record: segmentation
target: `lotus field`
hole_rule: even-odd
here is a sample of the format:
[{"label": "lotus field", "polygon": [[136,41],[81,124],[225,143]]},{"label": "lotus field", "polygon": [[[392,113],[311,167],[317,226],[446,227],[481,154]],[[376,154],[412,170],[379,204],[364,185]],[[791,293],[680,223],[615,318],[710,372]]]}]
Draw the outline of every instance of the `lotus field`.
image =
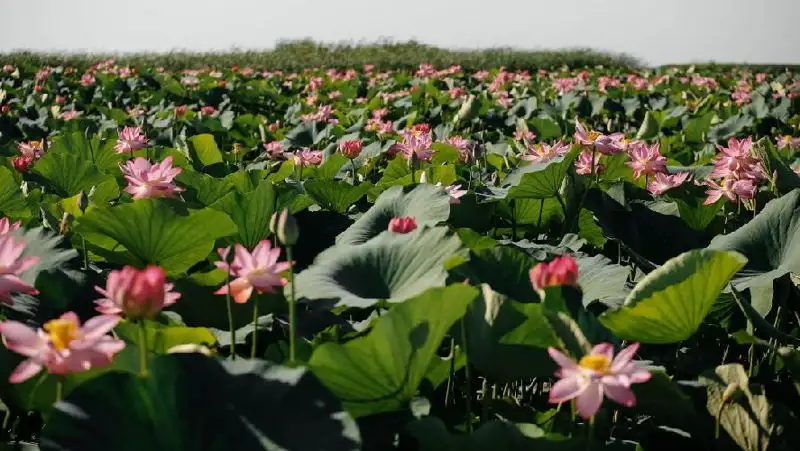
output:
[{"label": "lotus field", "polygon": [[381,71],[369,66],[351,70],[263,71],[242,67],[173,71],[157,67],[126,67],[107,60],[88,68],[5,65],[0,72],[0,396],[3,406],[3,441],[20,449],[71,450],[640,450],[790,450],[800,445],[800,163],[800,74],[775,70],[667,68],[629,72],[609,68],[479,72],[423,65],[416,71]]}]

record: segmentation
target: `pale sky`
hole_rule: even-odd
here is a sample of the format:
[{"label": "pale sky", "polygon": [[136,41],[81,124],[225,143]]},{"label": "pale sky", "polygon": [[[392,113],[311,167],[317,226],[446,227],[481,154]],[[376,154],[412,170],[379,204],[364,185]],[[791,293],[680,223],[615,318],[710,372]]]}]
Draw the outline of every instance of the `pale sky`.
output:
[{"label": "pale sky", "polygon": [[103,0],[0,0],[0,52],[21,49],[56,51],[124,52],[139,51],[255,49],[271,48],[279,40],[309,37],[326,42],[376,40],[382,37],[398,41],[413,40],[449,48],[481,48],[504,46],[532,49],[556,49],[582,47],[628,53],[650,64],[680,63],[702,61],[800,64],[800,33],[796,28],[800,13],[800,0],[407,0],[141,0],[125,1]]}]

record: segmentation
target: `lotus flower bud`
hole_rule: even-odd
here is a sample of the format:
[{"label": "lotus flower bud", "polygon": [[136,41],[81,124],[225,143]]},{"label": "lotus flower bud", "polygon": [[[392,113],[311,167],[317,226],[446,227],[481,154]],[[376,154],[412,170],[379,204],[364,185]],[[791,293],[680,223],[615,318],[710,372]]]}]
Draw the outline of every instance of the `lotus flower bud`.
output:
[{"label": "lotus flower bud", "polygon": [[417,228],[417,224],[414,217],[393,217],[389,223],[388,230],[394,233],[400,234],[404,234],[409,233]]},{"label": "lotus flower bud", "polygon": [[284,208],[280,213],[276,212],[272,215],[270,222],[270,229],[277,237],[282,244],[289,246],[296,244],[299,236],[299,230],[295,218],[290,214],[288,209]]},{"label": "lotus flower bud", "polygon": [[540,263],[530,270],[529,274],[532,285],[537,292],[542,292],[546,287],[563,286],[569,286],[578,287],[578,267],[573,257],[566,255],[557,257],[552,261],[548,263]]},{"label": "lotus flower bud", "polygon": [[77,201],[77,205],[81,212],[84,213],[88,207],[89,203],[89,199],[85,192],[81,191],[78,196]]},{"label": "lotus flower bud", "polygon": [[340,145],[339,149],[342,155],[349,159],[353,159],[357,158],[360,154],[362,150],[363,145],[361,141],[356,139],[357,140],[349,140],[343,141]]},{"label": "lotus flower bud", "polygon": [[64,234],[68,231],[69,227],[69,225],[73,217],[70,213],[66,212],[63,215],[62,219],[59,226],[59,230],[60,234]]}]

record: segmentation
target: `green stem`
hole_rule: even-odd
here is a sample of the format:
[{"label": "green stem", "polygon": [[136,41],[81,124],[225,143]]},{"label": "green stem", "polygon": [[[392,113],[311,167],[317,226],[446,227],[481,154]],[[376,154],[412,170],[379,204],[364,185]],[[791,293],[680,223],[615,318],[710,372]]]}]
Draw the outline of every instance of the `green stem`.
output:
[{"label": "green stem", "polygon": [[517,240],[517,232],[516,209],[516,200],[511,198],[510,203],[512,218],[512,240],[515,241]]},{"label": "green stem", "polygon": [[140,377],[147,377],[148,373],[147,366],[147,339],[146,324],[144,319],[140,319],[139,321],[139,359]]},{"label": "green stem", "polygon": [[595,418],[596,417],[592,416],[587,423],[587,441],[586,439],[587,446],[587,450],[591,450],[593,447],[593,437]]},{"label": "green stem", "polygon": [[62,400],[63,396],[63,381],[61,377],[57,377],[56,380],[56,386],[55,401],[58,402]]},{"label": "green stem", "polygon": [[[226,304],[228,321],[230,336],[230,344],[229,351],[231,359],[235,360],[236,355],[235,348],[236,338],[232,310],[232,302],[230,292],[230,271],[227,272],[226,281],[227,288],[226,297]],[[232,261],[227,261],[228,265],[230,265]],[[226,260],[232,260],[232,256],[231,258]]]},{"label": "green stem", "polygon": [[257,355],[257,346],[258,324],[258,298],[257,296],[253,298],[253,327],[252,340],[251,359],[255,359]]},{"label": "green stem", "polygon": [[541,233],[541,228],[543,212],[545,199],[541,199],[540,202],[540,209],[538,214],[537,225],[537,233]]},{"label": "green stem", "polygon": [[445,399],[444,404],[446,408],[449,404],[449,400],[452,389],[452,384],[454,376],[455,370],[456,351],[455,350],[455,338],[451,336],[450,345],[450,366],[449,373],[446,386]]},{"label": "green stem", "polygon": [[352,170],[353,182],[352,182],[355,187],[357,183],[357,172],[356,167],[354,161],[354,159],[350,159]]},{"label": "green stem", "polygon": [[[567,223],[568,213],[567,208],[563,199],[560,193],[556,192],[556,198],[560,205],[562,209],[564,215],[565,227],[564,233],[568,232],[567,231]],[[577,214],[578,218],[580,214],[580,210],[578,210]]]},{"label": "green stem", "polygon": [[83,270],[88,270],[88,254],[86,248],[86,241],[85,236],[81,235],[82,241],[82,248],[83,252],[84,260]]},{"label": "green stem", "polygon": [[472,415],[472,384],[468,348],[467,341],[468,343],[466,323],[465,319],[462,317],[460,321],[463,349],[465,360],[466,393],[466,427],[468,432],[471,433],[473,429],[471,417]]},{"label": "green stem", "polygon": [[287,259],[289,264],[290,286],[290,296],[288,300],[289,314],[289,355],[290,363],[294,364],[296,360],[296,303],[295,292],[294,263],[292,259],[292,251],[291,246],[286,245]]}]

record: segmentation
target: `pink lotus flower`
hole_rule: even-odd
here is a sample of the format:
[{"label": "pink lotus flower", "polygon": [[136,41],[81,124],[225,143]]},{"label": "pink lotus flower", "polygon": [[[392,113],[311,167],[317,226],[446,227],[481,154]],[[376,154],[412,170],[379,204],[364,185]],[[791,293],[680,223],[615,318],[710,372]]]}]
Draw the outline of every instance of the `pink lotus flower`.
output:
[{"label": "pink lotus flower", "polygon": [[716,146],[723,155],[718,155],[713,162],[714,168],[710,175],[711,178],[726,178],[731,177],[736,179],[749,178],[757,181],[767,179],[766,173],[759,159],[754,156],[752,148],[752,138],[749,137],[742,140],[737,140],[731,137],[728,142],[728,147]]},{"label": "pink lotus flower", "polygon": [[187,110],[187,107],[183,105],[182,105],[175,107],[175,113],[177,117],[182,117],[186,114]]},{"label": "pink lotus flower", "polygon": [[588,132],[576,118],[575,123],[576,129],[574,136],[577,143],[589,148],[594,148],[598,151],[604,154],[609,155],[623,151],[619,144],[619,140],[612,139],[611,137],[593,130]]},{"label": "pink lotus flower", "polygon": [[74,110],[70,110],[62,113],[61,118],[61,119],[65,121],[69,121],[74,119],[82,115],[82,112]]},{"label": "pink lotus flower", "polygon": [[787,147],[792,150],[800,147],[800,138],[794,138],[789,135],[785,135],[776,138],[776,144],[779,150]]},{"label": "pink lotus flower", "polygon": [[258,294],[275,292],[275,288],[284,286],[289,282],[281,274],[289,269],[289,262],[277,262],[281,252],[279,247],[272,248],[270,240],[263,240],[255,246],[252,255],[243,245],[235,244],[235,255],[231,265],[227,263],[230,248],[222,248],[217,250],[222,260],[214,263],[217,267],[226,271],[236,279],[218,289],[214,294],[223,295],[228,294],[229,286],[231,296],[236,303],[246,303],[252,295],[254,290]]},{"label": "pink lotus flower", "polygon": [[535,133],[528,130],[518,128],[514,134],[514,139],[521,142],[525,144],[531,143],[535,139],[536,135]]},{"label": "pink lotus flower", "polygon": [[667,159],[660,154],[659,147],[659,143],[649,146],[643,143],[637,143],[630,148],[628,153],[632,161],[624,163],[633,169],[633,176],[637,179],[643,175],[650,176],[666,171]]},{"label": "pink lotus flower", "polygon": [[561,95],[568,93],[575,89],[577,85],[577,80],[573,78],[558,78],[553,81],[553,88]]},{"label": "pink lotus flower", "polygon": [[271,141],[271,142],[263,144],[264,149],[266,150],[267,158],[272,159],[270,160],[275,160],[279,158],[284,155],[282,143],[278,141]]},{"label": "pink lotus flower", "polygon": [[353,159],[357,158],[360,154],[362,150],[363,144],[361,140],[355,139],[357,140],[348,140],[344,141],[340,144],[339,149],[342,155],[349,159]]},{"label": "pink lotus flower", "polygon": [[534,290],[541,294],[545,288],[560,286],[569,286],[578,287],[578,277],[579,269],[574,258],[568,255],[557,257],[548,263],[540,263],[530,269],[529,274],[530,280]]},{"label": "pink lotus flower", "polygon": [[741,90],[737,90],[730,96],[735,102],[738,106],[741,106],[751,102],[751,96],[749,92]]},{"label": "pink lotus flower", "polygon": [[105,297],[95,301],[97,312],[108,315],[116,315],[123,314],[129,318],[152,318],[164,308],[173,304],[181,297],[180,293],[173,292],[174,284],[166,282],[164,269],[151,265],[140,271],[132,266],[126,266],[121,270],[112,271],[109,275],[105,289],[95,286],[95,290]]},{"label": "pink lotus flower", "polygon": [[149,141],[147,139],[142,133],[141,127],[127,127],[126,125],[120,133],[114,149],[118,153],[132,153],[136,150],[145,147]]},{"label": "pink lotus flower", "polygon": [[420,161],[431,161],[433,154],[432,147],[432,138],[430,133],[420,130],[411,130],[404,130],[402,133],[403,138],[401,143],[393,145],[390,149],[390,153],[400,154],[404,160],[410,160],[414,153]]},{"label": "pink lotus flower", "polygon": [[453,86],[448,92],[449,95],[451,100],[455,100],[460,98],[466,96],[468,92],[464,88],[456,86]]},{"label": "pink lotus flower", "polygon": [[529,161],[537,163],[546,163],[569,152],[570,148],[571,147],[559,140],[551,146],[545,143],[543,143],[536,145],[527,145],[526,148],[527,153],[520,156],[521,160]]},{"label": "pink lotus flower", "polygon": [[0,221],[0,236],[8,235],[10,233],[15,231],[19,229],[21,225],[21,221],[17,221],[13,223],[10,222],[9,218],[3,217]]},{"label": "pink lotus flower", "polygon": [[[461,190],[461,185],[451,185],[444,187],[445,191],[449,196],[449,204],[460,204],[460,197],[464,196],[469,191],[465,190]],[[436,185],[441,187],[441,181]]]},{"label": "pink lotus flower", "polygon": [[555,348],[548,348],[549,355],[560,366],[555,375],[561,379],[552,386],[549,395],[549,403],[561,403],[576,398],[577,413],[584,419],[591,419],[600,409],[604,396],[626,407],[633,407],[636,403],[636,396],[630,388],[631,384],[647,382],[652,375],[638,363],[632,360],[639,347],[637,342],[622,350],[614,359],[613,345],[606,343],[595,345],[590,353],[576,362]]},{"label": "pink lotus flower", "polygon": [[715,203],[724,196],[733,202],[737,202],[740,199],[751,199],[755,197],[757,187],[754,181],[750,179],[746,179],[736,180],[732,178],[725,178],[718,184],[711,179],[706,180],[706,184],[709,188],[706,192],[708,198],[704,201],[704,205],[709,205]]},{"label": "pink lotus flower", "polygon": [[388,226],[388,230],[395,233],[401,234],[405,234],[410,232],[416,229],[417,227],[416,221],[414,217],[393,217],[390,221]]},{"label": "pink lotus flower", "polygon": [[19,322],[7,321],[0,323],[0,333],[4,338],[8,349],[29,358],[17,366],[8,379],[10,383],[21,383],[33,377],[46,367],[50,373],[60,375],[87,371],[93,368],[101,368],[111,364],[113,357],[125,347],[125,342],[107,335],[121,320],[119,316],[107,315],[94,316],[81,326],[80,320],[74,312],[68,312],[58,318],[45,323],[42,329],[35,330]]},{"label": "pink lotus flower", "polygon": [[209,116],[213,116],[217,111],[217,110],[214,106],[206,105],[201,108],[201,113],[204,115]]},{"label": "pink lotus flower", "polygon": [[[25,293],[34,295],[38,294],[38,290],[21,280],[18,276],[25,272],[38,262],[40,258],[32,256],[20,258],[25,248],[25,243],[10,234],[2,234],[0,237],[0,300],[8,305],[13,305],[13,301],[11,298],[11,292],[21,293]],[[10,225],[9,231],[15,226]]]},{"label": "pink lotus flower", "polygon": [[472,157],[471,147],[472,145],[471,141],[460,136],[452,136],[444,139],[444,143],[455,147],[458,153],[459,162],[460,161],[465,163],[471,161]]},{"label": "pink lotus flower", "polygon": [[125,165],[120,167],[128,184],[124,191],[131,194],[134,200],[152,198],[171,198],[177,193],[185,190],[173,184],[174,178],[182,172],[182,168],[172,167],[172,158],[170,155],[160,163],[153,164],[145,158],[138,157],[133,160],[127,161]]},{"label": "pink lotus flower", "polygon": [[289,158],[293,158],[295,165],[302,167],[316,166],[320,164],[322,160],[323,155],[322,151],[315,151],[305,148],[293,154],[291,153],[285,154]]},{"label": "pink lotus flower", "polygon": [[17,144],[18,150],[22,157],[30,157],[36,161],[44,155],[44,146],[42,141],[34,140],[33,141],[21,142]]},{"label": "pink lotus flower", "polygon": [[655,174],[654,180],[651,180],[646,187],[648,191],[654,195],[659,196],[668,190],[679,186],[685,182],[689,175],[689,173],[684,172],[671,175],[659,172]]},{"label": "pink lotus flower", "polygon": [[[575,162],[576,173],[582,175],[588,175],[592,173],[592,165],[593,155],[592,151],[584,150],[586,151],[581,152]],[[594,173],[598,175],[603,173],[605,170],[605,166],[599,163],[600,155],[594,155]]]}]

